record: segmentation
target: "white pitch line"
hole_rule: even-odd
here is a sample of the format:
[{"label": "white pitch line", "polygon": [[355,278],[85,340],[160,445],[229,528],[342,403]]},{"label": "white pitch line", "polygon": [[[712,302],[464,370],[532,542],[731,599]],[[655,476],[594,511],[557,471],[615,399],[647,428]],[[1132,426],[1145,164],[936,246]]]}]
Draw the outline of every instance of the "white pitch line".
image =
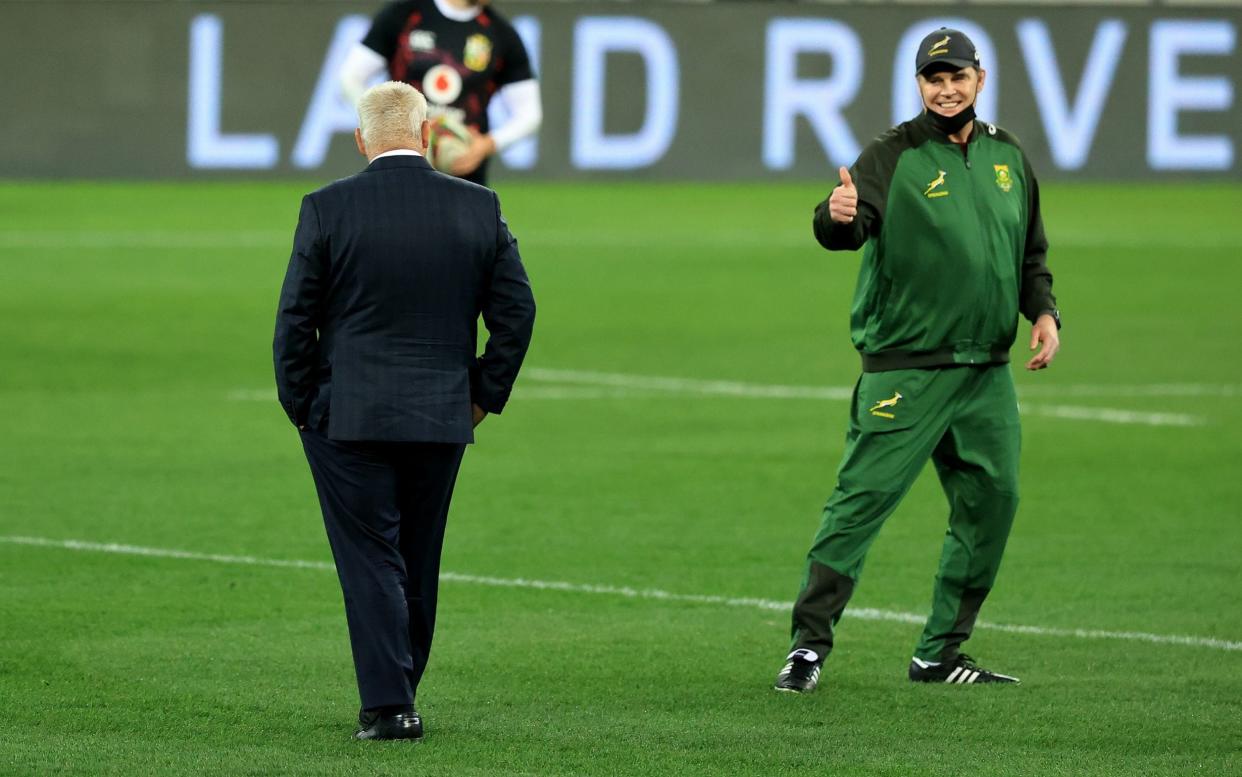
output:
[{"label": "white pitch line", "polygon": [[[852,396],[852,386],[830,387],[765,384],[737,381],[709,380],[590,371],[530,367],[523,371],[522,376],[540,382],[594,385],[661,390],[673,392],[727,395],[731,396],[849,400]],[[1027,386],[1018,390],[1022,395],[1120,398],[1147,397],[1233,397],[1242,395],[1242,386],[1213,384],[1068,384],[1060,386]]]},{"label": "white pitch line", "polygon": [[144,231],[66,231],[62,232],[12,231],[0,231],[0,249],[69,249],[148,248],[165,250],[182,249],[218,249],[287,247],[292,244],[292,231],[261,230],[218,232],[159,230]]},{"label": "white pitch line", "polygon": [[1179,398],[1230,398],[1242,396],[1242,386],[1214,384],[1080,384],[1048,385],[1024,386],[1018,392],[1023,396],[1057,397],[1154,398],[1174,397]]},{"label": "white pitch line", "polygon": [[620,399],[647,396],[651,396],[654,392],[624,388],[602,387],[549,385],[520,388],[518,396],[523,400],[577,400]]},{"label": "white pitch line", "polygon": [[1186,414],[1172,413],[1153,413],[1110,408],[1088,407],[1060,405],[1031,405],[1024,403],[1020,405],[1021,414],[1063,419],[1097,421],[1116,424],[1135,425],[1191,427],[1204,425],[1205,421],[1200,417]]},{"label": "white pitch line", "polygon": [[237,389],[230,391],[227,395],[228,401],[255,402],[277,402],[277,394],[275,389]]},{"label": "white pitch line", "polygon": [[853,387],[831,387],[760,384],[736,381],[695,379],[532,367],[522,374],[538,382],[614,387],[619,388],[654,390],[672,393],[751,398],[838,400],[849,400],[853,394]]},{"label": "white pitch line", "polygon": [[101,543],[68,539],[64,540],[46,538],[8,535],[0,537],[0,542],[11,544],[117,554],[214,562],[218,563],[288,568],[333,570],[334,566],[328,562],[299,560],[289,560],[225,554],[214,554],[163,548],[146,547],[115,543]]},{"label": "white pitch line", "polygon": [[[619,388],[564,385],[548,385],[544,386],[520,387],[515,390],[515,394],[521,401],[530,400],[582,400],[625,399],[654,396],[665,392]],[[277,402],[275,389],[238,389],[228,393],[227,398],[231,401],[256,402]]]},{"label": "white pitch line", "polygon": [[[736,607],[766,611],[789,612],[792,602],[758,598],[695,594],[680,594],[657,589],[640,589],[628,587],[475,575],[443,571],[440,576],[441,581],[496,587],[611,596],[667,602]],[[329,562],[266,558],[253,556],[206,553],[120,544],[9,535],[0,537],[1,543],[82,551],[199,561],[239,565],[322,570],[335,570]],[[975,624],[979,629],[1038,636],[1129,641],[1208,648],[1229,651],[1242,651],[1242,642],[1206,637],[1092,629],[1076,629],[995,623],[980,621]],[[847,609],[846,615],[852,619],[919,624],[925,622],[927,616],[914,613],[860,607]]]}]

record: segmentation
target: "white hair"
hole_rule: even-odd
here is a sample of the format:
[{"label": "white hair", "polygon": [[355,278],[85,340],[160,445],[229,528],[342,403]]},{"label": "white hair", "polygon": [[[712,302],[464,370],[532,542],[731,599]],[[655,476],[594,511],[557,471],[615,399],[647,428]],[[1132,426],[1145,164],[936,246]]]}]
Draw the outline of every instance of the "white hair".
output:
[{"label": "white hair", "polygon": [[364,142],[368,149],[403,147],[421,147],[421,127],[427,116],[427,104],[425,98],[417,89],[403,82],[388,81],[370,88],[362,94],[357,104],[360,131]]}]

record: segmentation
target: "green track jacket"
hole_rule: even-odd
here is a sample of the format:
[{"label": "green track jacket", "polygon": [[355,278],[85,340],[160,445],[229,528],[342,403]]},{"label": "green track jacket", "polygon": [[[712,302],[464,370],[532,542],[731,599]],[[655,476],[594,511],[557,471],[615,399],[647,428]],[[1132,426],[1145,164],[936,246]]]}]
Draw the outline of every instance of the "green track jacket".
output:
[{"label": "green track jacket", "polygon": [[1015,338],[1019,312],[1031,321],[1057,308],[1046,260],[1047,243],[1040,215],[1038,184],[1014,135],[977,119],[965,148],[951,141],[923,115],[889,130],[866,147],[850,171],[859,195],[858,215],[850,225],[832,222],[827,199],[815,209],[814,232],[821,245],[831,250],[854,250],[866,244],[851,313],[851,335],[867,372],[952,365],[1005,363]]}]

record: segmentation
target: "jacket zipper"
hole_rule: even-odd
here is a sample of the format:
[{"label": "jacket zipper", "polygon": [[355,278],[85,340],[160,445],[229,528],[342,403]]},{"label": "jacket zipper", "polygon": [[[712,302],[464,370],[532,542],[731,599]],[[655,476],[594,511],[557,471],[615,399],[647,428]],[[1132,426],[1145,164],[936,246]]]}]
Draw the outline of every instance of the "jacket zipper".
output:
[{"label": "jacket zipper", "polygon": [[[979,244],[984,255],[985,265],[984,272],[989,273],[993,272],[990,262],[991,251],[988,246],[984,220],[985,208],[979,197],[978,188],[972,174],[972,165],[969,153],[971,137],[967,142],[961,146],[964,164],[967,171],[966,176],[968,185],[971,191],[971,198],[975,213],[974,217],[979,237]],[[972,335],[973,347],[980,348],[991,345],[983,342],[982,329],[988,318],[988,314],[995,302],[994,295],[991,290],[992,285],[988,283],[987,298],[985,304],[977,315],[974,331]],[[975,133],[980,129],[976,124]],[[972,358],[970,364],[976,363]]]}]

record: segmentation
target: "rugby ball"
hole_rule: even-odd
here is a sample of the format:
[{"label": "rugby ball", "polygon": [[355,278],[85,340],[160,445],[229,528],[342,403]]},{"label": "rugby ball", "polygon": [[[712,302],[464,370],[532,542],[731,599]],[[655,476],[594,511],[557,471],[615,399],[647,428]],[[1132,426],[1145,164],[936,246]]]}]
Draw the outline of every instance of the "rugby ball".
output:
[{"label": "rugby ball", "polygon": [[441,115],[431,120],[430,137],[427,152],[427,159],[434,168],[443,172],[449,173],[453,164],[468,150],[472,139],[470,132],[463,122],[448,115]]}]

